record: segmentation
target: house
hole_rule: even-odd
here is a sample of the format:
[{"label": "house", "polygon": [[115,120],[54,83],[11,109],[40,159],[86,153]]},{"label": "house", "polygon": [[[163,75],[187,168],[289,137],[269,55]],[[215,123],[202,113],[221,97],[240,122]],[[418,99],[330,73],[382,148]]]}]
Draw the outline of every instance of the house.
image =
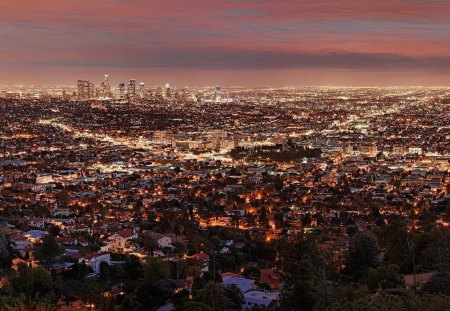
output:
[{"label": "house", "polygon": [[94,274],[99,274],[100,272],[100,265],[102,262],[106,262],[109,266],[111,263],[110,253],[106,252],[99,252],[82,257],[79,259],[79,263],[83,262],[91,268]]},{"label": "house", "polygon": [[2,227],[10,229],[14,229],[15,227],[15,226],[8,223],[9,222],[1,221],[0,223],[0,227]]},{"label": "house", "polygon": [[35,250],[33,246],[28,246],[24,248],[19,250],[19,253],[21,258],[25,258],[32,262],[34,261],[35,257],[34,255],[35,251]]},{"label": "house", "polygon": [[250,310],[255,307],[259,307],[266,308],[276,301],[277,301],[280,293],[276,291],[250,291],[246,293],[244,293],[244,303],[242,307],[242,310]]},{"label": "house", "polygon": [[28,225],[31,227],[40,228],[38,229],[43,229],[45,225],[45,220],[41,218],[34,218],[29,220]]},{"label": "house", "polygon": [[29,240],[25,237],[21,236],[17,236],[10,239],[13,243],[13,247],[18,250],[25,249],[23,248],[29,247],[32,245]]},{"label": "house", "polygon": [[11,263],[12,270],[13,269],[17,271],[19,267],[20,264],[23,264],[28,265],[27,261],[24,260],[20,258],[14,258]]},{"label": "house", "polygon": [[257,283],[262,285],[264,284],[269,285],[271,289],[276,290],[282,289],[281,288],[281,282],[279,277],[275,269],[261,269],[260,272],[260,278]]},{"label": "house", "polygon": [[68,246],[72,246],[77,245],[78,241],[76,238],[68,237],[58,237],[54,240],[58,243],[63,244]]},{"label": "house", "polygon": [[84,232],[89,234],[90,236],[93,232],[93,230],[89,227],[86,225],[80,224],[76,224],[70,227],[68,226],[67,228],[68,232],[75,233],[80,233]]},{"label": "house", "polygon": [[167,303],[162,306],[161,306],[156,310],[159,311],[170,311],[175,310],[175,308],[174,304],[170,303]]},{"label": "house", "polygon": [[151,231],[146,231],[145,234],[147,236],[156,242],[160,248],[172,248],[174,247],[172,243],[172,238],[166,235],[158,233]]},{"label": "house", "polygon": [[78,238],[78,245],[85,247],[89,245],[89,242],[82,236]]},{"label": "house", "polygon": [[209,255],[205,253],[198,253],[188,257],[191,259],[197,262],[199,265],[202,272],[208,272],[209,270]]},{"label": "house", "polygon": [[55,240],[57,243],[66,245],[67,246],[74,246],[78,245],[83,246],[88,246],[89,243],[88,243],[84,237],[75,238],[69,237],[57,237]]},{"label": "house", "polygon": [[179,279],[172,280],[172,281],[175,287],[175,292],[178,293],[184,290],[190,291],[191,287],[189,282],[186,280],[180,279]]},{"label": "house", "polygon": [[230,273],[223,273],[222,276],[222,280],[224,285],[234,285],[238,287],[241,291],[243,293],[245,293],[251,291],[254,287],[254,285],[255,281],[251,279],[245,278],[238,274]]},{"label": "house", "polygon": [[40,242],[43,237],[43,236],[48,235],[48,233],[47,231],[37,230],[30,230],[26,232],[25,232],[23,236],[28,239],[28,241],[34,244],[35,243]]},{"label": "house", "polygon": [[49,270],[53,273],[62,273],[73,269],[74,263],[72,262],[65,262],[63,263],[57,263],[51,266]]},{"label": "house", "polygon": [[64,251],[64,255],[71,256],[73,254],[78,254],[81,252],[77,249],[66,248]]},{"label": "house", "polygon": [[413,274],[409,275],[404,275],[405,285],[406,283],[407,288],[414,288],[414,286],[419,287],[420,287],[425,283],[429,281],[434,275],[435,274],[431,272],[429,273],[425,273],[417,274],[416,273],[415,278]]},{"label": "house", "polygon": [[130,242],[130,241],[138,238],[138,236],[137,232],[133,229],[125,229],[117,232],[112,235],[108,238],[107,245],[106,249],[110,251],[121,251],[123,252],[132,250],[129,248]]},{"label": "house", "polygon": [[108,297],[121,296],[125,294],[125,287],[124,283],[118,283],[112,287],[110,291],[107,291],[103,293],[104,298],[105,297]]}]

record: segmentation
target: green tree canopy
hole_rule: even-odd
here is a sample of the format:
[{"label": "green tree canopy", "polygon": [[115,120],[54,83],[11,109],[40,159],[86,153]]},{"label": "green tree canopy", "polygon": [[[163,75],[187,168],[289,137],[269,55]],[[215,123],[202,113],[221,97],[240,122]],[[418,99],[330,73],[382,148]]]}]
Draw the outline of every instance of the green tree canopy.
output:
[{"label": "green tree canopy", "polygon": [[403,277],[399,272],[399,267],[395,265],[384,265],[374,268],[369,268],[367,280],[366,282],[369,289],[373,291],[378,290],[382,290],[396,288],[405,288],[405,283]]},{"label": "green tree canopy", "polygon": [[60,255],[61,253],[61,248],[56,242],[53,236],[49,235],[45,235],[42,240],[42,242],[36,249],[36,256],[39,260],[46,264],[52,262],[56,256]]},{"label": "green tree canopy", "polygon": [[349,246],[347,254],[345,263],[346,267],[344,273],[350,277],[351,279],[358,280],[366,276],[369,268],[377,266],[378,261],[378,246],[376,241],[374,237],[366,233],[358,232],[353,236]]}]

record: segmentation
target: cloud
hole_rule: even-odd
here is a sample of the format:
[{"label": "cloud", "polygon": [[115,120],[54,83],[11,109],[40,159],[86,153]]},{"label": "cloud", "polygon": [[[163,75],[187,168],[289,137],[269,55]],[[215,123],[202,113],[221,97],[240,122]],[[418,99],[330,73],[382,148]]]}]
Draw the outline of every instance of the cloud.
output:
[{"label": "cloud", "polygon": [[195,69],[256,70],[289,69],[324,69],[328,68],[337,69],[365,70],[369,69],[384,70],[388,71],[409,69],[450,70],[450,57],[428,57],[416,58],[397,54],[377,53],[357,53],[345,52],[307,53],[255,51],[249,51],[206,49],[190,50],[158,51],[151,52],[143,51],[129,51],[128,55],[124,55],[116,58],[76,59],[67,60],[63,58],[58,60],[51,59],[23,62],[23,66],[42,67],[67,67],[118,68],[177,69]]},{"label": "cloud", "polygon": [[238,69],[333,68],[389,70],[393,68],[448,70],[447,57],[450,53],[450,2],[425,0],[337,0],[333,1],[317,0],[186,0],[100,0],[96,1],[82,0],[73,1],[47,0],[35,1],[17,0],[0,2],[0,66],[11,68],[33,67],[37,68],[62,67],[161,68]]}]

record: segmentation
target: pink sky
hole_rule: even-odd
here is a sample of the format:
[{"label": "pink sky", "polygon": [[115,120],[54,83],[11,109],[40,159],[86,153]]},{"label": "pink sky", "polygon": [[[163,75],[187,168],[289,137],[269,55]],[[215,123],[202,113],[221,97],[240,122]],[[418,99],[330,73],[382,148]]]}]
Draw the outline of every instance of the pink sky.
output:
[{"label": "pink sky", "polygon": [[160,85],[167,82],[178,85],[374,85],[449,85],[450,78],[450,1],[412,0],[361,0],[357,1],[285,0],[191,0],[187,1],[163,0],[76,0],[72,1],[50,0],[30,1],[26,0],[0,1],[0,84],[28,83],[53,84],[72,84],[80,78],[98,81],[108,72],[115,83],[135,77],[149,85]]}]

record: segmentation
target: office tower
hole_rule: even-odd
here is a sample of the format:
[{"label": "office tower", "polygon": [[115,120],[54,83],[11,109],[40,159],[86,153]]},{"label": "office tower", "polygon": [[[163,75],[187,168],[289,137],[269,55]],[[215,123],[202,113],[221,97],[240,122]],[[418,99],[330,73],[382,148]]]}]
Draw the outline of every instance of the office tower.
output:
[{"label": "office tower", "polygon": [[95,89],[94,84],[88,81],[88,85],[87,90],[88,94],[88,98],[94,98]]},{"label": "office tower", "polygon": [[135,79],[131,79],[128,85],[128,98],[131,99],[135,99],[136,95],[136,81]]},{"label": "office tower", "polygon": [[214,98],[216,103],[220,103],[221,101],[221,88],[220,86],[216,86],[215,91],[215,98]]},{"label": "office tower", "polygon": [[145,83],[141,82],[139,88],[139,95],[140,99],[144,99],[144,84]]},{"label": "office tower", "polygon": [[97,97],[102,98],[110,98],[111,96],[111,90],[109,82],[109,76],[107,75],[106,74],[103,83],[102,81],[100,86],[97,90]]},{"label": "office tower", "polygon": [[197,103],[201,103],[204,98],[204,93],[202,91],[198,91],[195,95],[196,101]]},{"label": "office tower", "polygon": [[78,98],[78,99],[82,99],[84,96],[83,80],[78,80],[77,84]]},{"label": "office tower", "polygon": [[171,94],[170,89],[170,84],[168,83],[166,83],[164,91],[163,98],[169,98]]},{"label": "office tower", "polygon": [[80,100],[84,100],[89,99],[94,97],[95,87],[94,89],[94,84],[87,80],[78,80],[78,99]]},{"label": "office tower", "polygon": [[124,99],[125,97],[125,83],[120,83],[119,86],[119,97],[120,99]]},{"label": "office tower", "polygon": [[104,82],[104,87],[105,85],[104,89],[105,97],[111,97],[111,87],[109,81],[109,75],[105,75]]}]

